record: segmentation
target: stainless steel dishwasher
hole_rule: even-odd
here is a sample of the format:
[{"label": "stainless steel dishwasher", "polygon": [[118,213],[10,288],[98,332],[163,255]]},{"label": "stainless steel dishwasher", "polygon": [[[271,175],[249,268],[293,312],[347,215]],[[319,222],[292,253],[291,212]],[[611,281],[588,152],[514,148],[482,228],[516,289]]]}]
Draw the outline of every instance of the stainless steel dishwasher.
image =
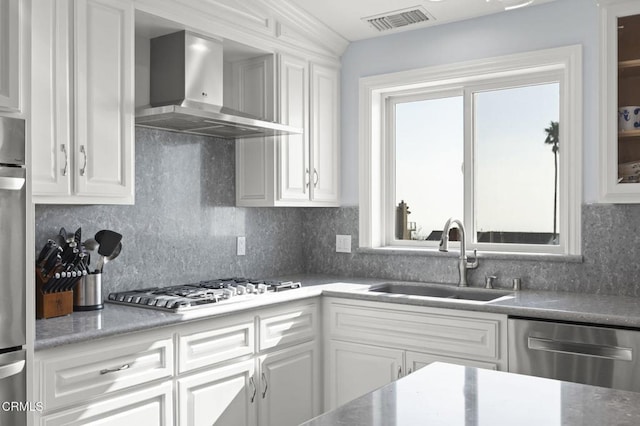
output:
[{"label": "stainless steel dishwasher", "polygon": [[508,322],[509,364],[509,372],[619,389],[640,392],[640,366],[637,361],[640,351],[640,331],[534,320],[510,318]]}]

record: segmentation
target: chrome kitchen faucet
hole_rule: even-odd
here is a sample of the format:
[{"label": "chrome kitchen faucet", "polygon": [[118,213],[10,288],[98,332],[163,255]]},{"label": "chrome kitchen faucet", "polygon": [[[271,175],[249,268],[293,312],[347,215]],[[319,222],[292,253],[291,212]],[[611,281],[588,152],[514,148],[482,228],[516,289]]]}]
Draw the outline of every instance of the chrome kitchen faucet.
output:
[{"label": "chrome kitchen faucet", "polygon": [[439,245],[439,251],[448,252],[449,235],[448,235],[452,224],[457,225],[460,235],[460,254],[458,263],[459,271],[459,280],[458,287],[468,287],[466,272],[467,274],[467,269],[473,269],[478,267],[478,262],[476,250],[474,250],[474,261],[469,263],[466,254],[466,235],[463,223],[457,219],[449,218],[445,223],[441,238]]}]

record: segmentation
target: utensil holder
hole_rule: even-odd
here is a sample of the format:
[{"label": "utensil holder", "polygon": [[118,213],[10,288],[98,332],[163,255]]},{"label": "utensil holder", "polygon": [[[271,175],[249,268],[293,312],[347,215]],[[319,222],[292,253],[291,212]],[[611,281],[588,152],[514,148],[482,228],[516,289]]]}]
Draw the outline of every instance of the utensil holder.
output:
[{"label": "utensil holder", "polygon": [[76,285],[73,294],[73,311],[90,311],[103,309],[104,305],[103,304],[101,279],[102,275],[100,272],[83,276]]},{"label": "utensil holder", "polygon": [[51,277],[44,277],[39,268],[36,268],[36,318],[41,319],[51,318],[71,314],[73,311],[73,291],[49,292],[45,292],[44,288]]}]

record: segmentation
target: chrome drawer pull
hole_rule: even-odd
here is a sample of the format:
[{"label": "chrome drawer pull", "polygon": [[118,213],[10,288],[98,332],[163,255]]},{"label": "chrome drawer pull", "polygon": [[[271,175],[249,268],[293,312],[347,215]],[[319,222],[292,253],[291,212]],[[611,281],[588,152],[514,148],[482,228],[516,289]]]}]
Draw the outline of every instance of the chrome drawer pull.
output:
[{"label": "chrome drawer pull", "polygon": [[254,402],[257,391],[257,386],[256,388],[255,382],[253,377],[254,376],[250,377],[250,383],[253,389],[252,395],[250,401],[252,403]]},{"label": "chrome drawer pull", "polygon": [[588,356],[611,359],[629,361],[633,360],[633,353],[632,348],[599,345],[595,345],[586,343],[559,341],[543,338],[528,336],[528,345],[529,349],[578,355]]},{"label": "chrome drawer pull", "polygon": [[128,369],[130,366],[130,364],[125,364],[117,368],[111,369],[104,369],[100,371],[100,375],[103,375],[116,372],[122,371]]},{"label": "chrome drawer pull", "polygon": [[86,172],[87,164],[87,152],[84,145],[81,145],[80,148],[80,152],[83,154],[84,158],[84,162],[83,166],[80,170],[80,176],[84,176]]},{"label": "chrome drawer pull", "polygon": [[264,371],[262,374],[262,379],[265,385],[264,390],[262,394],[262,395],[263,400],[266,396],[267,391],[268,387],[268,383]]},{"label": "chrome drawer pull", "polygon": [[62,171],[62,176],[67,176],[68,168],[68,159],[69,161],[68,155],[65,144],[61,144],[61,150],[65,157],[65,162],[64,167]]}]

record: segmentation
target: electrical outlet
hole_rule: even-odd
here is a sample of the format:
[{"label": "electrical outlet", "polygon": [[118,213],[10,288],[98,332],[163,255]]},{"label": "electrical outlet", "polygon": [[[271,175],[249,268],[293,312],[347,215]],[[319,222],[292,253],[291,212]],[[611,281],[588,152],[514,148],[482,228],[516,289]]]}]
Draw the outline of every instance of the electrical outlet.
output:
[{"label": "electrical outlet", "polygon": [[242,236],[238,236],[237,239],[237,255],[240,256],[244,256],[246,253],[246,237]]},{"label": "electrical outlet", "polygon": [[351,253],[351,235],[336,235],[336,252],[343,253]]}]

